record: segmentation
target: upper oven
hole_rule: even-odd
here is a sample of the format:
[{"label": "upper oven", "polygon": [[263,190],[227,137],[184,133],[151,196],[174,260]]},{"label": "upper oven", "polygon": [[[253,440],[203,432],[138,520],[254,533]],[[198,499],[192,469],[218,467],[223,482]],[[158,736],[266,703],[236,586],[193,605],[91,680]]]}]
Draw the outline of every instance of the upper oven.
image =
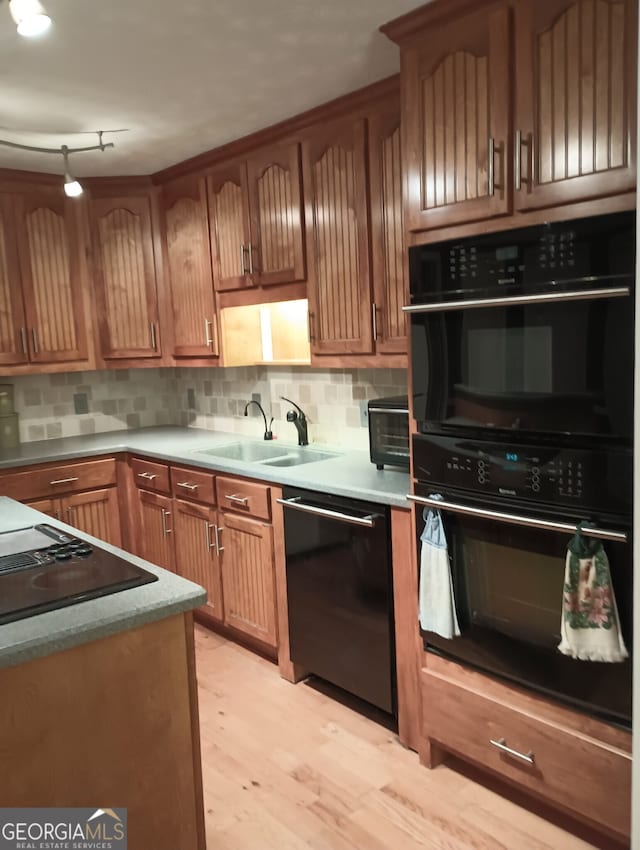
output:
[{"label": "upper oven", "polygon": [[411,302],[405,309],[411,316],[411,341],[413,408],[419,431],[463,434],[480,429],[515,436],[568,434],[630,445],[633,428],[632,368],[633,358],[633,287],[635,263],[635,212],[625,212],[571,221],[547,224],[409,249]]}]

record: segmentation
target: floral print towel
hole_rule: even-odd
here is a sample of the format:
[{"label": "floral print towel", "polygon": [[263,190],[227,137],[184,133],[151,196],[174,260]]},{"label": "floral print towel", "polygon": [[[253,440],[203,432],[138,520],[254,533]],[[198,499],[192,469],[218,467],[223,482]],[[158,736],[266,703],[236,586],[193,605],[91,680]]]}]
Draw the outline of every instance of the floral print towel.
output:
[{"label": "floral print towel", "polygon": [[613,590],[608,559],[600,541],[582,536],[582,522],[568,546],[566,559],[561,630],[562,639],[558,649],[564,654],[580,660],[607,662],[622,662],[628,655],[620,629],[617,607]]}]

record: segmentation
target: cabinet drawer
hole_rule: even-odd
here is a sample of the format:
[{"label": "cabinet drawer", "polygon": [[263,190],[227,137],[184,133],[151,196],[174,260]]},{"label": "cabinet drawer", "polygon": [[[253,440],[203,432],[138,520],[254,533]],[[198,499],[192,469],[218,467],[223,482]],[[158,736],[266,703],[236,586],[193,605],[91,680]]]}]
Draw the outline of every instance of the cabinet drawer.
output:
[{"label": "cabinet drawer", "polygon": [[215,506],[215,474],[205,471],[172,466],[170,470],[171,485],[174,495],[182,499],[201,502]]},{"label": "cabinet drawer", "polygon": [[0,475],[0,494],[22,501],[50,497],[62,494],[112,485],[116,484],[116,465],[114,457],[86,462],[60,465]]},{"label": "cabinet drawer", "polygon": [[141,489],[167,494],[170,494],[170,487],[169,468],[166,464],[152,462],[138,458],[132,458],[131,465],[134,481],[137,487]]},{"label": "cabinet drawer", "polygon": [[[587,735],[518,709],[423,670],[422,677],[422,691],[424,710],[423,734],[446,749],[469,759],[549,802],[622,835],[629,835],[630,816],[631,754]],[[607,787],[607,794],[603,794],[603,781]]]},{"label": "cabinet drawer", "polygon": [[262,484],[218,476],[216,480],[216,489],[219,508],[226,509],[266,519],[270,519],[270,487]]}]

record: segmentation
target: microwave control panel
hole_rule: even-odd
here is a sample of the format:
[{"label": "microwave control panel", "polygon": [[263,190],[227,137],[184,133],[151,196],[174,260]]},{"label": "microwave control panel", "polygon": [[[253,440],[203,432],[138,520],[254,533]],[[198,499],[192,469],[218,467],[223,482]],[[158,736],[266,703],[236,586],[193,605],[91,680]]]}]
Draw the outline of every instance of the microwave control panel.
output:
[{"label": "microwave control panel", "polygon": [[414,475],[420,482],[433,486],[451,487],[475,493],[529,500],[549,504],[606,509],[607,494],[616,501],[624,500],[631,491],[631,459],[627,452],[600,451],[550,447],[518,446],[433,435],[415,435],[414,440]]}]

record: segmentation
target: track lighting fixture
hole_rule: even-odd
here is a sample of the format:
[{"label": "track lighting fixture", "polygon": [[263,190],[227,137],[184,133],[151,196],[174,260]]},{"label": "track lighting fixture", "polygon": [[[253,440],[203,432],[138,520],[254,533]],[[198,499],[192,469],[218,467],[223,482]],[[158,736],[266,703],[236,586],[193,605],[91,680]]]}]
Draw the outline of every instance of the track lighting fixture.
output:
[{"label": "track lighting fixture", "polygon": [[[98,136],[99,143],[96,145],[77,148],[68,148],[65,144],[58,148],[48,148],[26,145],[0,139],[0,146],[4,146],[16,149],[47,154],[62,155],[64,164],[64,188],[65,194],[69,197],[79,197],[83,192],[83,188],[80,182],[74,178],[69,167],[69,154],[74,153],[79,153],[98,150],[103,151],[108,148],[113,148],[115,144],[111,142],[107,143],[103,143],[103,131],[96,131]],[[119,132],[117,131],[105,131],[108,132]]]},{"label": "track lighting fixture", "polygon": [[16,24],[18,33],[22,36],[29,37],[35,37],[41,35],[48,30],[51,25],[51,20],[39,0],[9,0],[9,10],[12,17]]}]

